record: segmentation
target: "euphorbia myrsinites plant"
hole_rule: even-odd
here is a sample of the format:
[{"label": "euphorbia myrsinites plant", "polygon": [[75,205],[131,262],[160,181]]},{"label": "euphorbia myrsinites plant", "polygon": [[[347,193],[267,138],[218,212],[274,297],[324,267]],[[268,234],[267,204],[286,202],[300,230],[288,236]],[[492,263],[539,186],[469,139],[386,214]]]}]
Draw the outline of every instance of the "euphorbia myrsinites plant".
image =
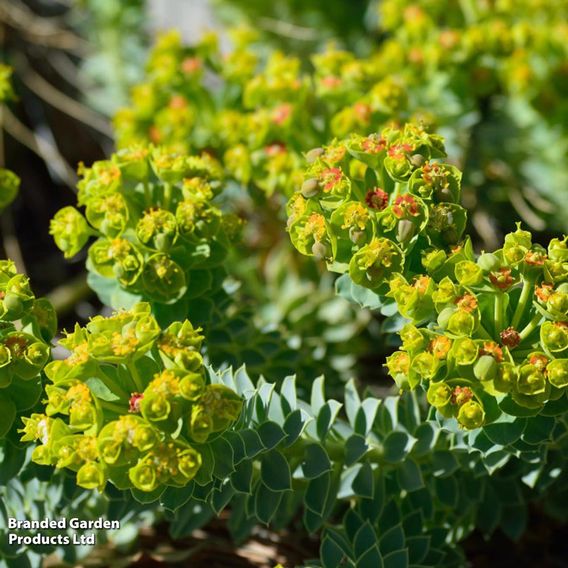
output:
[{"label": "euphorbia myrsinites plant", "polygon": [[[350,381],[338,401],[325,397],[323,377],[315,378],[307,400],[297,391],[293,376],[276,385],[262,378],[253,383],[245,369],[217,371],[203,362],[201,331],[185,320],[161,326],[157,318],[162,306],[187,296],[207,296],[212,280],[204,287],[202,274],[219,266],[213,251],[232,246],[232,226],[212,204],[211,161],[141,147],[85,171],[79,195],[87,217],[72,208],[58,213],[51,228],[57,244],[70,255],[78,251],[95,235],[88,260],[95,288],[99,278],[116,281],[112,294],[131,294],[132,307],[77,327],[60,341],[70,355],[50,363],[47,345],[34,373],[44,368],[44,395],[40,406],[23,419],[22,440],[39,442],[32,456],[37,463],[75,471],[77,485],[115,495],[127,492],[148,507],[164,507],[174,535],[186,535],[226,508],[230,510],[229,528],[236,539],[246,538],[257,523],[296,527],[300,512],[305,530],[320,536],[320,557],[304,566],[459,566],[465,563],[457,543],[476,528],[487,534],[499,527],[515,538],[524,526],[510,520],[525,514],[530,500],[552,498],[561,487],[566,441],[567,239],[552,239],[547,249],[532,243],[531,234],[521,229],[507,236],[501,250],[476,256],[465,233],[466,213],[460,204],[461,172],[445,162],[443,140],[420,126],[411,124],[363,137],[358,135],[309,152],[305,177],[289,204],[289,233],[299,252],[324,260],[332,271],[344,274],[338,287],[383,309],[398,309],[402,347],[385,363],[401,390],[423,387],[431,410],[417,391],[383,399],[360,394]],[[6,310],[27,307],[5,293]]]},{"label": "euphorbia myrsinites plant", "polygon": [[289,202],[289,231],[293,243],[301,253],[325,259],[331,271],[347,273],[354,284],[395,301],[399,312],[407,322],[400,332],[403,347],[387,359],[387,368],[400,388],[426,387],[428,401],[446,417],[455,417],[463,428],[475,429],[521,407],[538,412],[549,404],[565,403],[568,380],[568,239],[551,239],[547,249],[532,243],[531,233],[520,229],[506,236],[502,249],[475,256],[469,238],[463,235],[466,223],[466,211],[459,205],[461,172],[439,160],[445,154],[440,138],[410,124],[403,128],[391,128],[364,138],[357,136],[308,153],[309,163],[302,186]]}]

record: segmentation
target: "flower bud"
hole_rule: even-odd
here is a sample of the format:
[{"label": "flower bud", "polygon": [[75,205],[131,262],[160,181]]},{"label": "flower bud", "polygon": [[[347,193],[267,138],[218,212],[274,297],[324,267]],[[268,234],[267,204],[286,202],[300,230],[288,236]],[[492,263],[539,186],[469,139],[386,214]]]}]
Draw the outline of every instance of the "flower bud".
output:
[{"label": "flower bud", "polygon": [[201,465],[201,455],[194,450],[189,448],[184,450],[178,454],[178,469],[187,480],[191,480],[195,476]]},{"label": "flower bud", "polygon": [[106,481],[103,467],[99,464],[92,462],[87,462],[77,471],[77,485],[89,489],[98,489],[102,491]]},{"label": "flower bud", "polygon": [[477,258],[477,263],[481,269],[485,272],[492,272],[497,271],[500,267],[501,263],[498,257],[493,253],[483,253]]},{"label": "flower bud", "polygon": [[419,329],[414,325],[409,323],[404,326],[400,332],[399,335],[402,341],[403,349],[410,352],[415,352],[420,350],[426,346],[427,340]]},{"label": "flower bud", "polygon": [[132,445],[141,452],[149,451],[151,448],[157,445],[159,441],[157,432],[152,427],[142,424],[138,424],[134,430],[134,433],[132,437]]},{"label": "flower bud", "polygon": [[568,348],[568,324],[565,322],[553,322],[547,321],[542,324],[540,331],[540,335],[542,343],[550,352],[561,352]]},{"label": "flower bud", "polygon": [[547,380],[544,373],[533,366],[534,365],[523,365],[520,370],[517,386],[518,392],[525,395],[537,395],[545,392]]},{"label": "flower bud", "polygon": [[194,406],[191,413],[189,433],[192,439],[199,443],[202,443],[206,441],[209,435],[213,430],[213,419],[200,407]]},{"label": "flower bud", "polygon": [[446,253],[441,249],[428,249],[423,251],[421,260],[423,266],[429,274],[431,274],[443,266],[447,258]]},{"label": "flower bud", "polygon": [[145,211],[143,216],[138,222],[136,226],[136,233],[137,237],[142,244],[163,252],[168,250],[172,246],[176,239],[177,235],[177,225],[175,216],[169,211],[157,208],[153,208]]},{"label": "flower bud", "polygon": [[71,404],[69,411],[69,423],[72,428],[80,430],[86,430],[97,423],[97,415],[96,410],[92,403],[84,401],[79,401]]},{"label": "flower bud", "polygon": [[485,418],[485,413],[482,406],[476,401],[470,400],[461,406],[458,412],[458,416],[457,418],[460,425],[467,429],[473,429],[481,427],[483,425]]},{"label": "flower bud", "polygon": [[83,216],[74,207],[68,206],[58,211],[50,223],[50,233],[53,237],[58,248],[63,251],[66,258],[72,257],[82,249],[88,240],[90,232],[87,222]]},{"label": "flower bud", "polygon": [[548,364],[547,369],[547,374],[548,380],[552,386],[560,389],[568,386],[568,359],[555,359]]},{"label": "flower bud", "polygon": [[448,385],[444,383],[440,383],[432,382],[429,387],[427,393],[427,399],[429,403],[436,408],[440,409],[444,407],[450,403],[452,395],[452,388]]},{"label": "flower bud", "polygon": [[470,313],[462,309],[458,309],[448,318],[447,327],[448,331],[457,336],[471,336],[476,327],[476,321],[474,316]]},{"label": "flower bud", "polygon": [[157,488],[158,484],[157,473],[155,468],[152,464],[152,458],[148,457],[140,460],[137,465],[131,468],[128,473],[130,481],[131,481],[135,488],[145,492],[152,492]]},{"label": "flower bud", "polygon": [[[0,167],[0,211],[13,202],[19,192],[20,184],[20,178],[10,170]],[[0,104],[2,104],[2,94],[0,91]]]},{"label": "flower bud", "polygon": [[465,260],[458,262],[455,267],[455,274],[456,278],[460,284],[467,287],[480,285],[483,281],[483,272],[480,266],[479,266],[474,262]]},{"label": "flower bud", "polygon": [[184,295],[187,289],[186,275],[180,266],[165,254],[159,253],[152,256],[146,261],[142,274],[142,281],[147,295],[157,302],[168,304],[174,303]]},{"label": "flower bud", "polygon": [[568,262],[568,236],[564,236],[564,239],[555,238],[551,239],[548,246],[548,256],[552,261]]},{"label": "flower bud", "polygon": [[421,352],[412,359],[411,366],[411,370],[417,373],[421,378],[430,379],[434,377],[440,365],[439,361],[431,353],[425,352]]},{"label": "flower bud", "polygon": [[[547,303],[547,307],[550,312],[561,317],[567,318],[565,317],[568,316],[568,294],[565,290],[558,290],[553,292],[548,299]],[[562,284],[561,287],[566,285]]]},{"label": "flower bud", "polygon": [[300,191],[303,197],[307,199],[314,197],[319,193],[319,185],[318,180],[314,178],[311,178],[304,181],[301,187]]},{"label": "flower bud", "polygon": [[374,238],[371,242],[360,249],[352,258],[349,267],[349,273],[353,281],[357,284],[370,288],[375,288],[386,283],[389,277],[394,273],[400,271],[404,263],[404,256],[402,252],[395,243],[385,238]]},{"label": "flower bud", "polygon": [[493,356],[487,355],[482,355],[476,362],[474,366],[474,374],[477,379],[481,381],[487,381],[494,380],[497,372],[497,362]]},{"label": "flower bud", "polygon": [[454,341],[454,344],[452,350],[452,354],[455,360],[458,365],[468,365],[472,364],[476,361],[478,353],[478,346],[470,337],[460,337]]},{"label": "flower bud", "polygon": [[500,392],[507,393],[516,389],[518,378],[518,368],[512,363],[505,362],[503,363],[499,363],[497,367],[497,371],[493,381],[495,389]]},{"label": "flower bud", "polygon": [[169,401],[158,395],[151,395],[145,394],[144,398],[140,402],[140,409],[143,417],[150,422],[167,420],[171,411],[171,406]]},{"label": "flower bud", "polygon": [[512,327],[509,327],[500,332],[500,337],[502,344],[512,350],[517,347],[521,340],[520,334]]},{"label": "flower bud", "polygon": [[320,147],[316,148],[314,148],[307,152],[305,158],[306,156],[306,160],[309,164],[313,163],[324,154],[324,149]]},{"label": "flower bud", "polygon": [[194,401],[198,399],[204,391],[205,383],[202,376],[197,373],[190,373],[182,378],[179,385],[181,396],[187,400]]}]

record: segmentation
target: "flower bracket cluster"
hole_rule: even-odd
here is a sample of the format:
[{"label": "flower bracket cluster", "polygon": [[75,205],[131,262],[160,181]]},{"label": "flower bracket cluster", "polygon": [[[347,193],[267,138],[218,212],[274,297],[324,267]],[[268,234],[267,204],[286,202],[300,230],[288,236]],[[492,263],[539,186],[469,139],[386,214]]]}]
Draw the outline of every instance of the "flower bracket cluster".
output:
[{"label": "flower bracket cluster", "polygon": [[49,301],[43,298],[36,298],[30,287],[28,277],[17,272],[15,265],[12,261],[0,260],[0,439],[7,435],[16,421],[17,415],[33,407],[39,400],[42,390],[41,372],[51,356],[50,342],[57,331],[57,318]]},{"label": "flower bracket cluster", "polygon": [[235,238],[239,228],[238,220],[229,215],[225,215],[211,202],[219,189],[219,166],[209,156],[190,157],[151,147],[132,147],[118,151],[109,160],[97,162],[90,168],[80,167],[81,179],[78,185],[78,205],[85,207],[85,217],[74,207],[68,206],[59,211],[52,220],[50,230],[58,247],[69,257],[76,255],[92,236],[98,237],[89,247],[87,264],[90,284],[106,304],[116,308],[129,307],[141,299],[161,305],[197,298],[220,287],[224,276],[222,267],[231,239]]},{"label": "flower bracket cluster", "polygon": [[202,462],[202,446],[217,433],[223,431],[239,416],[242,403],[237,394],[223,386],[207,384],[200,349],[203,337],[188,321],[174,323],[165,329],[160,328],[147,303],[139,303],[129,311],[121,311],[108,318],[96,316],[83,328],[78,326],[60,342],[71,352],[67,359],[50,362],[44,370],[50,382],[46,387],[45,411],[24,418],[23,441],[40,441],[31,458],[37,463],[76,471],[78,486],[102,490],[109,480],[118,488],[150,493],[168,486],[184,487],[198,472]]},{"label": "flower bracket cluster", "polygon": [[502,414],[537,414],[548,404],[565,404],[568,381],[568,265],[567,238],[551,240],[547,249],[533,243],[531,233],[520,229],[506,236],[502,249],[475,256],[468,236],[464,236],[467,212],[459,205],[461,174],[456,168],[431,159],[444,154],[440,139],[410,124],[401,129],[389,129],[365,138],[357,137],[309,152],[304,184],[288,203],[290,239],[301,253],[325,259],[330,270],[348,274],[353,286],[367,288],[378,297],[379,307],[390,299],[407,322],[400,332],[402,348],[388,358],[387,367],[399,388],[425,387],[429,403],[447,418],[455,418],[463,428],[474,429],[499,419]]}]

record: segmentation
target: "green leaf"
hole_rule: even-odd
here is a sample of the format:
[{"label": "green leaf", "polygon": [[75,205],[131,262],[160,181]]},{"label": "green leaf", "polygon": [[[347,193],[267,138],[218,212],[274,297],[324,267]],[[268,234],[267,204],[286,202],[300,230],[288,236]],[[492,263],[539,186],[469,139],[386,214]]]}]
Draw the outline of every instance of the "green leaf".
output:
[{"label": "green leaf", "polygon": [[331,463],[327,453],[323,446],[317,442],[306,446],[304,452],[304,460],[300,467],[301,467],[301,476],[307,479],[313,479],[318,477],[324,473],[331,470]]},{"label": "green leaf", "polygon": [[358,463],[343,471],[341,475],[340,484],[338,492],[338,498],[342,499],[346,499],[354,497],[372,498],[374,489],[372,467],[367,463],[364,464]]},{"label": "green leaf", "polygon": [[413,455],[420,457],[429,454],[435,446],[439,436],[440,432],[431,422],[426,422],[419,425],[418,427],[414,432],[414,436],[418,439],[412,450]]},{"label": "green leaf", "polygon": [[314,534],[321,529],[324,522],[324,518],[306,507],[303,514],[303,522],[306,529],[310,534]]},{"label": "green leaf", "polygon": [[283,491],[291,489],[291,477],[289,465],[285,457],[278,450],[273,450],[262,456],[261,461],[261,478],[263,483],[272,491]]},{"label": "green leaf", "polygon": [[175,515],[169,526],[169,532],[172,538],[177,540],[189,536],[195,530],[206,524],[214,515],[213,509],[204,503],[192,502],[184,507],[180,508]]},{"label": "green leaf", "polygon": [[320,556],[324,568],[340,568],[345,565],[344,561],[346,556],[340,546],[337,544],[330,538],[326,536],[323,540],[320,549]]},{"label": "green leaf", "polygon": [[26,460],[26,448],[19,447],[13,444],[9,440],[5,440],[0,446],[0,462],[2,465],[0,468],[0,485],[6,485],[10,479],[15,478],[23,466]]},{"label": "green leaf", "polygon": [[500,445],[505,446],[513,443],[521,437],[527,424],[527,419],[516,418],[516,420],[508,422],[498,422],[486,425],[484,428],[485,435],[494,443]]},{"label": "green leaf", "polygon": [[355,463],[360,460],[367,451],[368,447],[364,437],[358,434],[354,434],[348,438],[345,444],[345,460],[347,467]]},{"label": "green leaf", "polygon": [[356,414],[354,429],[358,434],[367,435],[372,427],[379,407],[381,403],[379,399],[372,397],[363,400],[359,409]]},{"label": "green leaf", "polygon": [[425,559],[429,549],[430,543],[430,537],[425,535],[423,536],[415,536],[406,538],[406,544],[408,548],[409,560],[410,564],[419,564]]},{"label": "green leaf", "polygon": [[390,554],[383,556],[383,564],[384,568],[408,568],[408,549],[391,552]]},{"label": "green leaf", "polygon": [[283,426],[283,429],[286,434],[286,438],[283,442],[284,447],[288,447],[294,443],[302,433],[306,424],[303,418],[302,410],[297,409],[287,416]]},{"label": "green leaf", "polygon": [[97,377],[91,377],[86,379],[86,383],[93,394],[98,398],[104,401],[110,402],[120,400],[120,397],[111,391],[101,378]]},{"label": "green leaf", "polygon": [[306,490],[304,502],[309,509],[318,515],[323,517],[327,504],[329,496],[331,484],[331,475],[326,473],[315,479],[311,479]]},{"label": "green leaf", "polygon": [[388,554],[392,552],[401,550],[405,545],[404,532],[400,523],[386,530],[380,537],[379,542],[379,548],[384,558]]},{"label": "green leaf", "polygon": [[211,482],[215,463],[215,458],[210,444],[206,444],[202,445],[196,445],[196,448],[201,455],[202,462],[200,467],[195,476],[194,481],[199,485],[203,486]]},{"label": "green leaf", "polygon": [[529,444],[540,444],[550,439],[556,422],[554,418],[550,417],[538,416],[527,420],[527,424],[522,435],[522,440]]},{"label": "green leaf", "polygon": [[459,469],[459,463],[452,452],[445,450],[434,451],[432,455],[432,472],[434,476],[442,477],[450,475]]},{"label": "green leaf", "polygon": [[210,443],[211,448],[215,459],[213,472],[216,477],[223,479],[229,476],[234,470],[234,454],[230,443],[222,437],[218,437]]},{"label": "green leaf", "polygon": [[[10,384],[9,391],[10,394],[8,398],[15,404],[17,412],[22,412],[30,409],[34,407],[40,399],[43,393],[43,389],[41,379],[38,377],[37,379],[25,380],[15,380]],[[2,398],[3,394],[0,394],[0,398]]]},{"label": "green leaf", "polygon": [[276,422],[268,421],[260,425],[257,431],[264,447],[269,450],[277,446],[280,442],[286,438],[286,433]]},{"label": "green leaf", "polygon": [[212,494],[211,503],[212,507],[218,516],[224,508],[228,505],[235,492],[232,484],[227,481],[223,485],[220,489],[215,489]]},{"label": "green leaf", "polygon": [[420,468],[412,459],[406,459],[397,471],[399,483],[401,488],[408,492],[412,492],[424,487],[424,482]]},{"label": "green leaf", "polygon": [[160,498],[160,505],[169,510],[174,512],[188,502],[192,497],[195,484],[191,482],[184,487],[167,487],[166,489]]},{"label": "green leaf", "polygon": [[146,492],[133,488],[130,490],[132,495],[136,501],[143,504],[147,504],[152,503],[158,500],[167,487],[162,486],[157,488],[151,492]]},{"label": "green leaf", "polygon": [[358,559],[370,549],[377,546],[377,539],[376,534],[372,526],[369,522],[364,522],[355,535],[353,542],[353,548],[355,556]]},{"label": "green leaf", "polygon": [[416,439],[404,432],[394,431],[387,435],[383,443],[384,449],[384,459],[390,463],[398,463],[405,459],[409,452],[411,451]]},{"label": "green leaf", "polygon": [[459,494],[459,489],[457,481],[454,477],[445,477],[441,478],[435,478],[434,483],[436,494],[442,503],[451,508],[455,508],[457,506]]},{"label": "green leaf", "polygon": [[476,525],[486,534],[490,534],[498,527],[501,517],[501,505],[498,496],[490,485],[487,485],[485,491],[484,498],[477,510],[476,519]]},{"label": "green leaf", "polygon": [[235,471],[231,475],[231,482],[235,490],[243,493],[250,494],[252,486],[252,474],[253,472],[252,461],[246,460],[237,465]]},{"label": "green leaf", "polygon": [[499,408],[504,412],[512,416],[521,417],[528,417],[535,416],[539,414],[540,408],[530,408],[522,406],[518,404],[509,396],[506,396],[499,404]]},{"label": "green leaf", "polygon": [[317,435],[321,441],[324,439],[336,418],[341,406],[341,404],[334,400],[330,400],[321,407],[317,416],[316,425]]},{"label": "green leaf", "polygon": [[243,441],[245,449],[246,456],[249,458],[253,458],[261,452],[264,448],[263,443],[259,435],[255,430],[249,429],[239,431],[239,434]]},{"label": "green leaf", "polygon": [[355,384],[352,378],[345,386],[345,409],[350,425],[354,427],[358,411],[359,411],[361,404],[360,398],[355,385]]},{"label": "green leaf", "polygon": [[296,410],[297,403],[296,384],[295,385],[296,380],[295,376],[289,376],[284,379],[281,389],[280,388],[282,411],[286,415],[295,410]]},{"label": "green leaf", "polygon": [[254,496],[254,507],[256,516],[261,522],[268,524],[271,520],[276,512],[281,502],[283,493],[280,491],[273,491],[261,482],[257,486]]},{"label": "green leaf", "polygon": [[379,309],[383,305],[380,296],[365,287],[355,284],[351,279],[348,274],[344,274],[336,280],[335,286],[337,295],[357,304],[361,307],[373,310]]},{"label": "green leaf", "polygon": [[358,559],[356,563],[356,568],[383,568],[384,566],[383,560],[377,547],[373,546],[372,548],[368,550],[360,557]]},{"label": "green leaf", "polygon": [[515,541],[519,540],[526,530],[528,522],[527,508],[525,504],[523,504],[516,506],[511,506],[503,507],[500,522],[500,527],[508,537]]},{"label": "green leaf", "polygon": [[8,396],[3,393],[0,393],[0,438],[5,436],[10,429],[16,417],[16,406],[12,400]]},{"label": "green leaf", "polygon": [[322,375],[314,380],[312,384],[310,405],[311,405],[313,413],[317,416],[320,410],[324,405],[326,401],[325,399],[324,384],[325,380]]}]

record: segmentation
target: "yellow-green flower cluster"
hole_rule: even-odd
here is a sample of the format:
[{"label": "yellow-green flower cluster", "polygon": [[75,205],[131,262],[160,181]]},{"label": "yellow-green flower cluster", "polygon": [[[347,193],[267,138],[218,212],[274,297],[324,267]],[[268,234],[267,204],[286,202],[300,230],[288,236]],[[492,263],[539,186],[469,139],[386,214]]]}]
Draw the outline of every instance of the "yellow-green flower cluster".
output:
[{"label": "yellow-green flower cluster", "polygon": [[218,190],[219,165],[206,154],[197,158],[170,152],[162,148],[137,146],[120,150],[109,159],[80,169],[81,178],[78,184],[78,205],[85,207],[85,216],[71,205],[59,211],[52,220],[50,231],[60,249],[69,257],[78,253],[92,236],[98,237],[88,249],[88,269],[99,277],[145,300],[165,304],[174,303],[184,296],[196,298],[213,286],[215,271],[219,272],[237,225],[232,218],[224,215],[212,201]]},{"label": "yellow-green flower cluster", "polygon": [[77,482],[81,487],[102,489],[109,480],[119,489],[132,488],[149,493],[167,485],[184,486],[195,476],[201,464],[200,446],[213,434],[225,430],[239,416],[242,404],[239,396],[227,387],[207,384],[200,349],[204,337],[188,321],[174,323],[162,331],[151,313],[149,303],[140,303],[129,311],[120,311],[110,317],[96,316],[84,327],[77,326],[60,343],[70,351],[68,358],[49,363],[45,370],[50,383],[46,387],[45,412],[24,418],[23,441],[40,441],[33,454],[34,462],[77,471]]},{"label": "yellow-green flower cluster", "polygon": [[[404,115],[406,108],[406,93],[402,84],[388,75],[378,76],[373,65],[367,60],[357,59],[353,54],[330,47],[312,58],[314,73],[302,71],[300,59],[274,51],[263,61],[254,51],[254,33],[242,30],[234,32],[234,50],[226,56],[221,56],[214,36],[208,35],[196,46],[183,46],[179,34],[171,32],[160,37],[148,61],[146,82],[133,88],[131,105],[118,112],[115,118],[116,135],[119,146],[151,142],[166,145],[178,151],[192,151],[206,149],[222,161],[229,176],[244,184],[252,183],[270,195],[276,190],[289,196],[301,178],[303,150],[323,142],[330,133],[339,136],[355,131],[367,132],[372,123]],[[212,75],[218,79],[219,92],[210,86]]]},{"label": "yellow-green flower cluster", "polygon": [[538,411],[551,401],[566,401],[568,379],[568,238],[551,240],[547,249],[532,242],[531,234],[520,229],[506,236],[503,247],[497,251],[474,256],[468,241],[448,254],[433,250],[423,252],[423,263],[426,273],[409,279],[399,274],[390,279],[390,295],[396,300],[400,313],[410,321],[400,332],[403,347],[388,358],[387,368],[400,388],[413,388],[420,385],[426,387],[428,401],[446,417],[455,416],[463,428],[476,428],[498,417],[497,402],[505,412],[521,407]]},{"label": "yellow-green flower cluster", "polygon": [[442,253],[459,243],[466,224],[466,211],[459,205],[461,174],[454,166],[439,161],[445,154],[441,138],[416,125],[408,124],[402,128],[390,127],[365,137],[358,135],[309,152],[307,156],[309,164],[304,175],[304,182],[288,204],[288,228],[292,242],[301,253],[325,259],[332,271],[348,272],[353,282],[381,293],[385,291],[389,278],[396,273],[403,273],[420,261],[421,251],[433,246]]},{"label": "yellow-green flower cluster", "polygon": [[537,110],[550,116],[566,110],[565,91],[566,58],[568,54],[566,43],[568,9],[564,3],[551,3],[538,0],[483,2],[456,2],[445,0],[388,0],[380,3],[381,25],[394,34],[381,48],[376,55],[377,62],[395,69],[404,69],[404,76],[411,90],[423,84],[425,76],[447,78],[446,84],[458,97],[465,99],[498,93],[514,97],[520,96],[528,98]]},{"label": "yellow-green flower cluster", "polygon": [[13,262],[8,260],[0,260],[0,437],[4,437],[11,428],[17,414],[32,407],[40,396],[41,388],[41,371],[49,360],[51,352],[49,342],[56,332],[57,322],[55,313],[50,303],[45,299],[36,299],[30,287],[28,276],[18,273]]}]

